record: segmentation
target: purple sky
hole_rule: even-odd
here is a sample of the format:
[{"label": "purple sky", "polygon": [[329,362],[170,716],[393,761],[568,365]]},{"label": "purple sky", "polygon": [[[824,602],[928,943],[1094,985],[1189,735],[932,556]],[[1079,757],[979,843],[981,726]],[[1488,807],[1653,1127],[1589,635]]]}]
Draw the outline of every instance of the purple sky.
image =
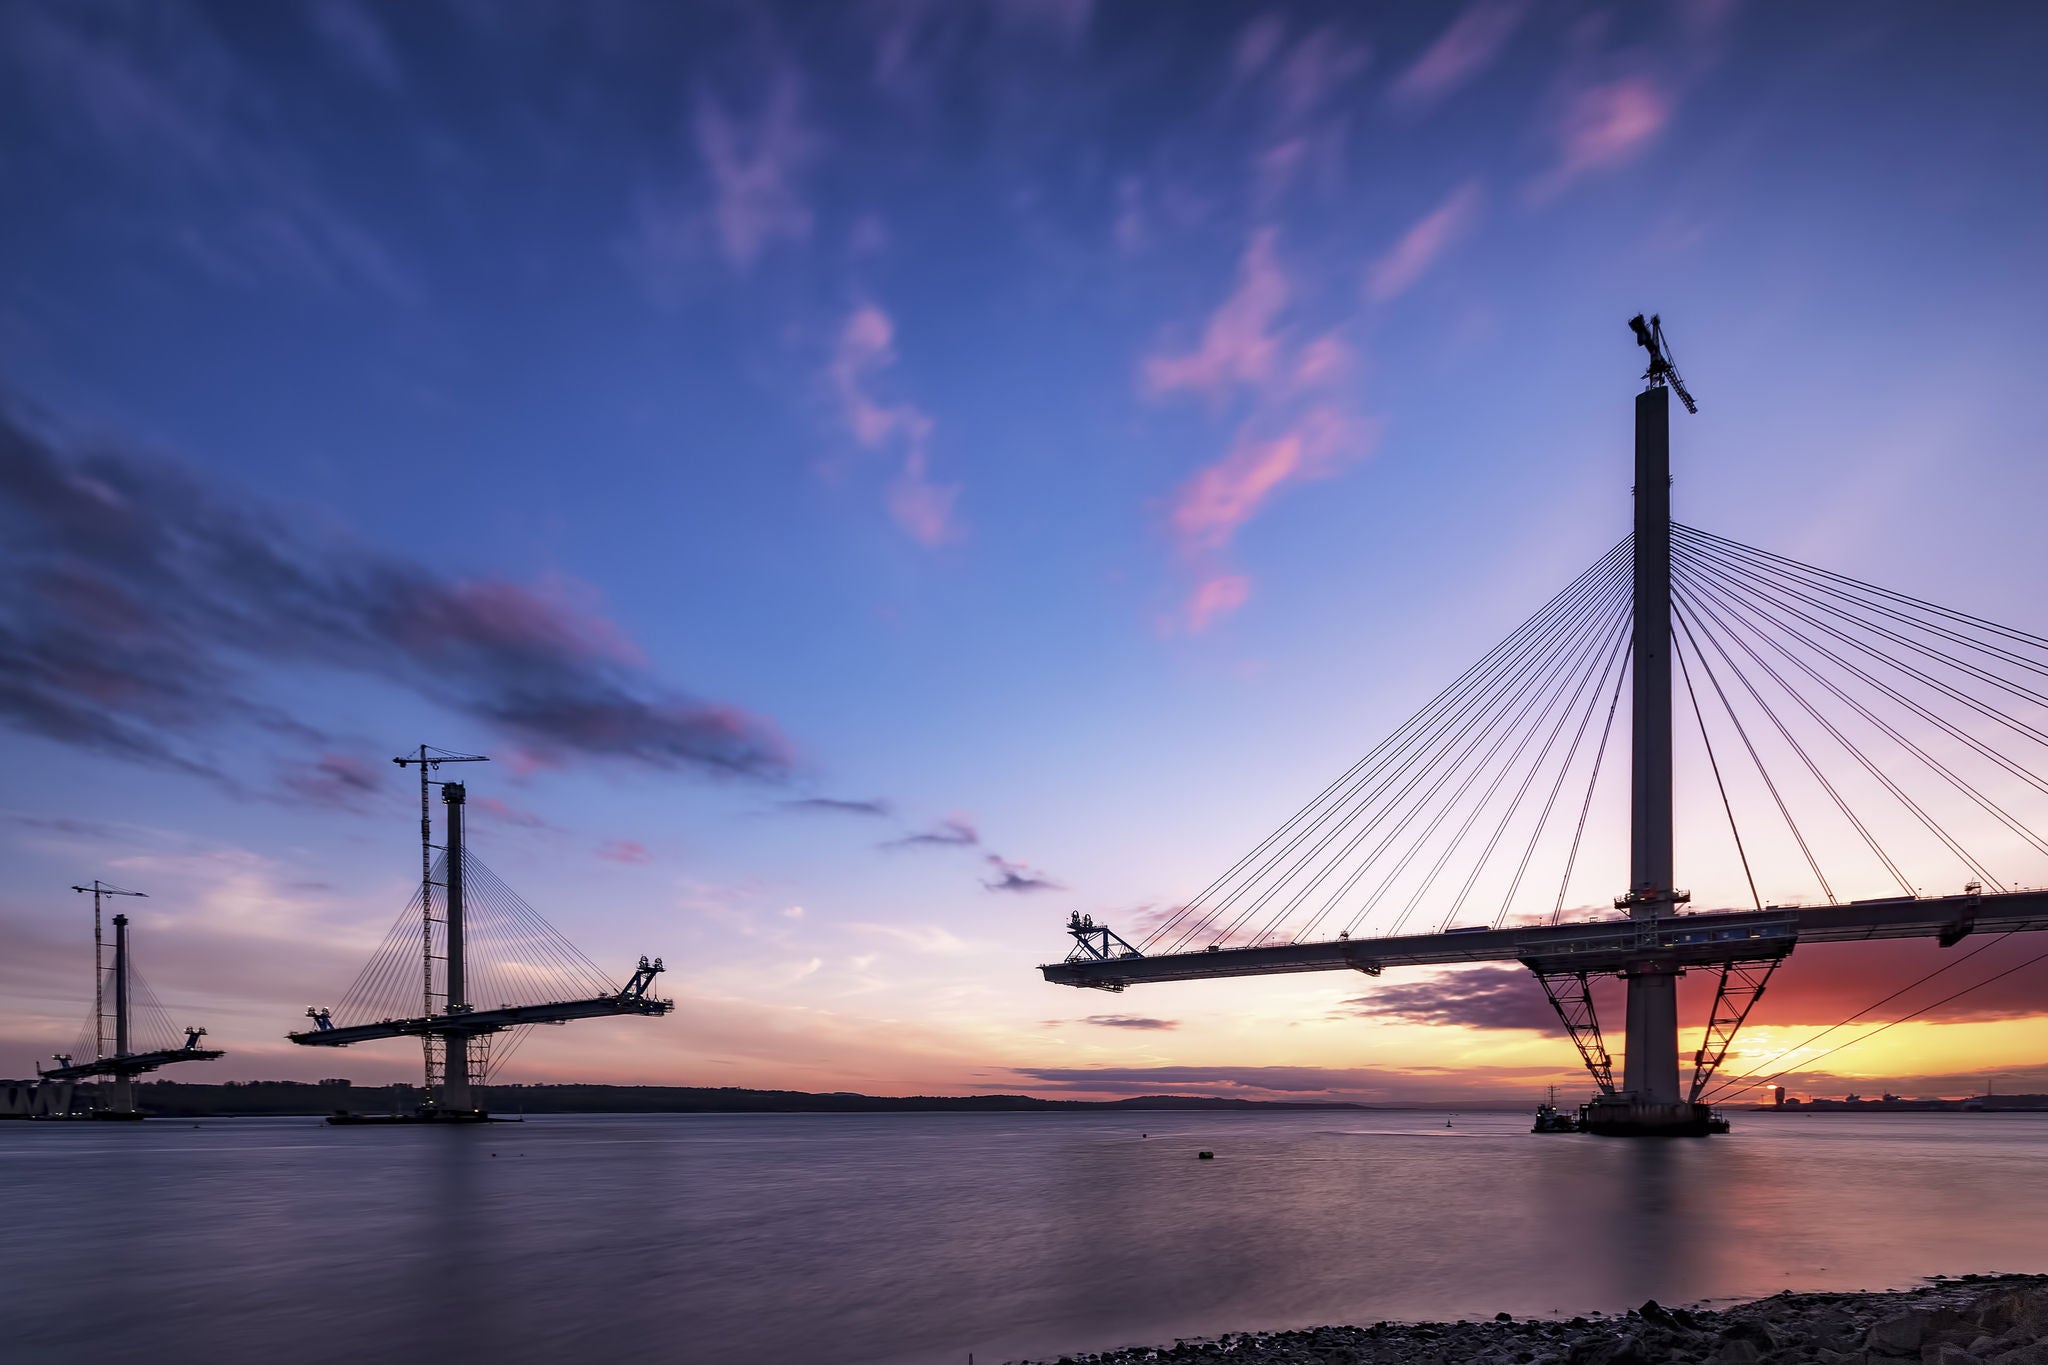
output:
[{"label": "purple sky", "polygon": [[[1661,310],[1702,413],[1675,425],[1676,516],[1740,539],[2040,631],[2043,328],[2048,112],[2037,69],[2048,17],[2022,6],[1471,3],[1467,5],[832,4],[0,4],[0,1005],[0,1073],[69,1045],[89,999],[89,919],[67,885],[98,876],[139,888],[138,952],[158,994],[232,1053],[208,1077],[332,1074],[338,1060],[281,1042],[307,1005],[338,999],[412,890],[416,791],[388,758],[423,741],[493,756],[469,773],[476,852],[609,971],[661,954],[677,1017],[545,1031],[507,1075],[868,1090],[1181,1089],[1406,1097],[1509,1093],[1573,1076],[1571,1049],[1490,978],[1360,1006],[1360,982],[1286,977],[1083,999],[1038,981],[1073,909],[1128,925],[1189,897],[1627,531],[1634,312]],[[1983,1017],[1902,1028],[1836,1064],[1847,1074],[1941,1077],[2037,1062],[2011,1004]],[[1743,901],[1699,789],[1680,803],[1701,903]],[[1619,827],[1600,807],[1571,902],[1595,906],[1625,883]],[[411,1076],[417,1053],[398,1044],[348,1053],[342,1070],[366,1080]],[[1857,967],[1810,965],[1816,1022]]]}]

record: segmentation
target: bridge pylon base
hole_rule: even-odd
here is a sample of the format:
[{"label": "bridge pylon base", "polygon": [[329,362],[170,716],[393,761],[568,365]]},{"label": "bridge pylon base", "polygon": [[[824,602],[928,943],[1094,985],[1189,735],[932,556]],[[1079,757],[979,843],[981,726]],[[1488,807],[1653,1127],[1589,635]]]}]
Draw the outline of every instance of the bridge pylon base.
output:
[{"label": "bridge pylon base", "polygon": [[1581,1131],[1604,1136],[1644,1137],[1689,1137],[1727,1131],[1727,1121],[1715,1115],[1708,1104],[1682,1102],[1655,1102],[1619,1094],[1596,1097],[1581,1109]]},{"label": "bridge pylon base", "polygon": [[400,1124],[437,1124],[442,1125],[517,1122],[496,1117],[481,1109],[465,1109],[423,1108],[409,1114],[357,1114],[339,1110],[328,1117],[327,1124],[339,1126],[366,1126]]}]

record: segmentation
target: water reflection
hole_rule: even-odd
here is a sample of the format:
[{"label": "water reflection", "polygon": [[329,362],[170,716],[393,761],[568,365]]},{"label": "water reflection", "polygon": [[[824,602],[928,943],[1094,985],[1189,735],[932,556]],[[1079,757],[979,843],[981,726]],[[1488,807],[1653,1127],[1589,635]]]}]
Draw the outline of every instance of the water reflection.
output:
[{"label": "water reflection", "polygon": [[98,1360],[259,1360],[282,1341],[301,1359],[560,1361],[610,1343],[657,1362],[822,1359],[865,1365],[1018,1358],[1257,1326],[1578,1312],[1805,1289],[1877,1287],[1931,1273],[2039,1269],[2033,1232],[2048,1215],[2048,1116],[1746,1116],[1731,1139],[1639,1141],[1529,1135],[1522,1115],[1464,1116],[1298,1114],[1098,1116],[1092,1115],[592,1117],[463,1130],[335,1130],[304,1122],[248,1120],[189,1126],[10,1125],[0,1135],[1,1281],[10,1286],[12,1359],[65,1359],[88,1323]]}]

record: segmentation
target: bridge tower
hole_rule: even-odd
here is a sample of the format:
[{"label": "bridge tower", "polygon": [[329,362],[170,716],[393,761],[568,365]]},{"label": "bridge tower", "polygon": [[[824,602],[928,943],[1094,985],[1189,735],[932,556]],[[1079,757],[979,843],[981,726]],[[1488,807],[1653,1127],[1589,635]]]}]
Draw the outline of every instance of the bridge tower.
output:
[{"label": "bridge tower", "polygon": [[[112,920],[115,931],[115,948],[113,974],[115,1015],[115,1056],[124,1057],[131,1054],[131,1036],[129,990],[128,916],[117,913]],[[111,1112],[124,1115],[137,1113],[133,1092],[133,1077],[131,1073],[119,1072],[110,1079],[111,1092],[109,1107]]]},{"label": "bridge tower", "polygon": [[[80,1063],[70,1055],[59,1055],[51,1068],[38,1067],[38,1081],[63,1083],[93,1078],[101,1080],[96,1107],[85,1112],[102,1119],[141,1119],[134,1092],[134,1077],[177,1061],[218,1059],[224,1052],[200,1046],[204,1028],[186,1028],[183,1047],[157,1046],[137,1052],[133,1005],[138,993],[145,1005],[147,1042],[168,1043],[168,1021],[134,967],[130,949],[129,918],[124,914],[113,915],[114,953],[111,975],[115,1037],[111,1053],[105,1046],[104,990],[107,983],[100,969],[104,942],[100,920],[101,898],[110,895],[143,897],[146,893],[122,890],[97,881],[88,886],[74,886],[73,891],[95,894],[95,993],[92,1032],[96,1055]],[[42,1112],[70,1114],[68,1101]]]},{"label": "bridge tower", "polygon": [[440,1101],[443,1108],[458,1114],[476,1110],[472,1089],[470,1034],[453,1025],[471,1009],[467,998],[464,875],[464,815],[467,791],[462,783],[450,781],[442,784],[446,826],[445,919],[445,1012],[452,1024],[443,1037],[443,1082]]},{"label": "bridge tower", "polygon": [[[649,994],[662,961],[643,957],[623,988],[601,972],[466,850],[466,784],[432,777],[442,763],[488,761],[484,756],[459,754],[425,745],[393,762],[420,768],[422,870],[417,938],[409,925],[411,906],[337,1009],[308,1008],[314,1027],[286,1035],[295,1045],[336,1047],[392,1038],[418,1038],[423,1043],[427,1101],[416,1114],[391,1117],[392,1122],[485,1122],[491,1118],[479,1104],[479,1090],[489,1079],[492,1038],[521,1027],[605,1016],[669,1014],[673,1004]],[[516,950],[540,968],[511,982],[493,968],[503,964],[508,932],[516,938]],[[437,881],[432,839],[430,787],[440,785],[446,823]],[[419,1013],[402,1015],[409,956],[420,962]],[[329,1119],[336,1123],[383,1122],[388,1120],[342,1113]]]},{"label": "bridge tower", "polygon": [[[1670,485],[1670,393],[1675,387],[1689,410],[1695,408],[1663,349],[1661,327],[1638,316],[1631,324],[1650,357],[1646,385],[1635,401],[1632,644],[1631,872],[1629,890],[1617,903],[1628,909],[1632,920],[1651,924],[1691,898],[1675,886],[1672,786],[1672,553]],[[1623,1083],[1619,1093],[1598,1096],[1589,1111],[1590,1122],[1616,1134],[1689,1131],[1706,1122],[1705,1106],[1693,1105],[1680,1090],[1676,986],[1683,971],[1667,954],[1646,955],[1625,965],[1626,1021]]]}]

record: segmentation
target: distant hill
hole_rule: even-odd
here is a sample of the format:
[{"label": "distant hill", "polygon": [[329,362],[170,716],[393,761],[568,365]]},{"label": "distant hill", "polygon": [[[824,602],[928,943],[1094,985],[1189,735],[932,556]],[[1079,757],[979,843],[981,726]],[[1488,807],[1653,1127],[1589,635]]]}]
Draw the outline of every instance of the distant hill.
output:
[{"label": "distant hill", "polygon": [[[872,1096],[847,1092],[819,1093],[758,1089],[565,1084],[490,1086],[484,1092],[484,1105],[496,1113],[729,1113],[1026,1112],[1055,1110],[1136,1111],[1357,1110],[1369,1107],[1350,1103],[1267,1102],[1215,1097],[1160,1095],[1105,1101],[1046,1099],[1025,1095],[932,1096]],[[326,1115],[341,1109],[366,1114],[408,1112],[419,1105],[421,1091],[410,1085],[356,1087],[344,1082],[263,1081],[207,1085],[165,1080],[137,1085],[137,1102],[145,1114],[167,1117],[275,1115]]]}]

